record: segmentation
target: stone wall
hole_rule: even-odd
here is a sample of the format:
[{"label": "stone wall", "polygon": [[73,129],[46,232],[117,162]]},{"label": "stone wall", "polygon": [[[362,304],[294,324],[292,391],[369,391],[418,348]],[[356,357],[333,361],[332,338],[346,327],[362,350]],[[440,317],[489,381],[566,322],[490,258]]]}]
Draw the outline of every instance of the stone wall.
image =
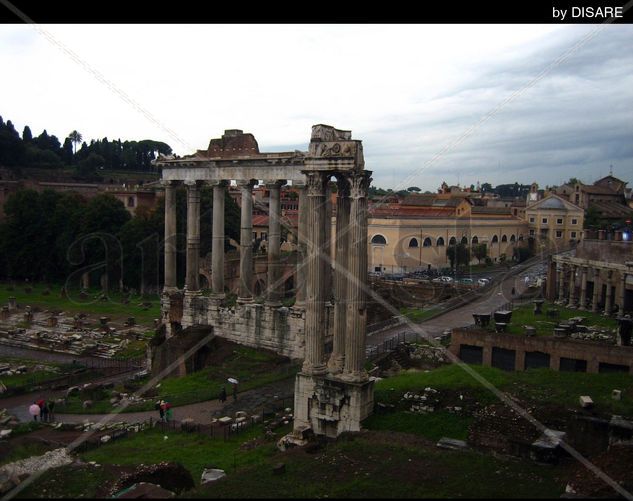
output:
[{"label": "stone wall", "polygon": [[515,370],[524,370],[526,352],[537,352],[549,355],[550,359],[550,369],[559,371],[561,358],[586,361],[586,371],[592,373],[600,372],[600,364],[622,365],[629,368],[629,373],[633,373],[633,347],[609,345],[587,341],[580,341],[550,337],[526,337],[518,334],[496,333],[474,328],[460,328],[452,330],[450,351],[459,358],[461,345],[480,347],[483,349],[483,365],[492,366],[492,354],[493,348],[515,351]]}]

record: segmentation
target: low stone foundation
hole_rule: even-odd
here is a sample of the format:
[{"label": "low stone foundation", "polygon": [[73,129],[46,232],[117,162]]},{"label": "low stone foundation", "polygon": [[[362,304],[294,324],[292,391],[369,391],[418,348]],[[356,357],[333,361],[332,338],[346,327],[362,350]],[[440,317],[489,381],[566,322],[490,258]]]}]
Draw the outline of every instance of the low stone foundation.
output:
[{"label": "low stone foundation", "polygon": [[300,372],[296,377],[295,386],[295,430],[303,428],[311,428],[316,435],[324,435],[329,438],[335,438],[342,433],[348,431],[360,431],[362,421],[372,413],[374,404],[373,392],[374,380],[357,383],[346,382],[328,375],[324,377],[314,377]]},{"label": "low stone foundation", "polygon": [[[192,326],[212,326],[215,335],[246,346],[272,350],[278,354],[294,359],[303,359],[305,352],[305,310],[302,308],[271,306],[265,304],[253,303],[238,304],[233,307],[224,307],[220,300],[198,294],[174,293],[162,296],[161,303],[162,324],[165,324],[168,337],[174,334],[178,327],[186,328]],[[333,325],[333,306],[329,305],[326,309],[326,343],[332,339]]]}]

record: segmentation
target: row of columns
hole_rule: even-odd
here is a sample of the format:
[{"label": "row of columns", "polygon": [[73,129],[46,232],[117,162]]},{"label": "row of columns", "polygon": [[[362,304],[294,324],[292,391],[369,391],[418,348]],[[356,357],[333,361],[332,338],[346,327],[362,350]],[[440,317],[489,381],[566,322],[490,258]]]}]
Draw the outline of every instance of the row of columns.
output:
[{"label": "row of columns", "polygon": [[316,376],[324,375],[328,372],[350,382],[364,382],[368,377],[364,368],[366,323],[367,317],[366,302],[367,264],[367,193],[371,179],[369,171],[358,171],[336,174],[338,188],[334,275],[334,327],[333,350],[327,365],[325,359],[325,312],[326,302],[330,294],[328,276],[330,256],[327,243],[330,226],[327,214],[327,185],[332,174],[319,171],[303,171],[306,175],[306,222],[305,231],[306,255],[305,296],[306,306],[305,329],[306,348],[302,373]]},{"label": "row of columns", "polygon": [[[570,264],[561,264],[561,269],[557,270],[558,276],[558,293],[557,297],[559,302],[566,303],[571,306],[575,306],[577,302],[576,293],[576,275],[580,270],[580,297],[578,303],[579,308],[584,309],[587,304],[587,284],[589,276],[589,266]],[[600,269],[596,268],[591,268],[591,278],[593,282],[593,292],[591,300],[591,312],[597,312],[599,308],[598,304],[601,298],[602,292],[602,287],[606,282],[606,287],[604,311],[608,315],[613,309],[614,298],[612,292],[612,290],[616,283],[613,277],[613,270],[607,270],[607,277],[605,281],[601,276]],[[623,312],[625,299],[627,273],[620,272],[620,276],[619,293],[616,299],[620,312]],[[566,289],[565,284],[568,285]]]},{"label": "row of columns", "polygon": [[[265,184],[270,192],[268,245],[268,284],[266,302],[272,306],[280,306],[283,293],[283,284],[281,278],[280,249],[280,221],[281,217],[280,190],[285,181],[275,181]],[[238,295],[238,302],[245,303],[253,301],[253,284],[252,213],[253,209],[252,190],[257,180],[238,181],[241,192],[240,253],[240,285]],[[200,197],[201,181],[186,181],[187,197],[186,260],[185,289],[187,293],[198,293],[200,289],[199,276],[200,256]],[[229,184],[225,181],[213,183],[212,268],[212,297],[216,299],[224,299],[224,252],[225,230],[224,220],[226,188]],[[164,290],[169,293],[177,289],[176,276],[176,236],[177,232],[176,213],[176,182],[165,182],[165,275]]]}]

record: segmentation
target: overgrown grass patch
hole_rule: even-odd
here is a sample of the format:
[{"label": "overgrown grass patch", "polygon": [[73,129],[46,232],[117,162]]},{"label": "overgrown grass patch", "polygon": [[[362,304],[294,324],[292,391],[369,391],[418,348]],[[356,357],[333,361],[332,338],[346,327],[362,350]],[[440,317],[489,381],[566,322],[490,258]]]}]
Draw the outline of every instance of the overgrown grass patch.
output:
[{"label": "overgrown grass patch", "polygon": [[[18,304],[27,305],[44,309],[54,309],[73,313],[90,313],[100,316],[107,316],[113,319],[122,320],[134,316],[138,324],[153,325],[153,318],[160,318],[160,299],[157,295],[148,299],[139,295],[131,296],[128,304],[124,304],[123,300],[124,296],[120,292],[112,291],[107,293],[108,301],[98,300],[102,293],[99,289],[90,289],[86,299],[80,298],[80,288],[69,288],[67,297],[62,297],[60,292],[64,284],[51,284],[50,288],[47,284],[35,283],[17,283],[13,286],[4,281],[0,285],[0,304],[6,304],[9,297],[14,296]],[[152,305],[147,309],[138,305],[144,303],[149,303]],[[33,289],[30,293],[25,292],[26,287]],[[44,293],[49,290],[49,294]]]},{"label": "overgrown grass patch", "polygon": [[192,475],[195,482],[199,484],[202,471],[211,465],[224,470],[229,473],[240,467],[260,463],[276,451],[274,442],[249,449],[241,448],[243,443],[262,435],[262,426],[254,426],[237,435],[233,435],[226,440],[215,438],[199,433],[189,433],[177,431],[163,431],[156,429],[140,432],[104,445],[99,448],[81,455],[85,461],[95,461],[100,464],[114,464],[123,465],[150,464],[166,461],[180,462]]},{"label": "overgrown grass patch", "polygon": [[466,440],[468,433],[468,428],[473,421],[472,416],[464,416],[451,413],[444,411],[438,411],[426,414],[418,414],[400,410],[386,414],[373,414],[363,422],[363,426],[372,430],[388,430],[415,434],[423,436],[433,440],[438,440],[443,437],[448,437],[457,439]]}]

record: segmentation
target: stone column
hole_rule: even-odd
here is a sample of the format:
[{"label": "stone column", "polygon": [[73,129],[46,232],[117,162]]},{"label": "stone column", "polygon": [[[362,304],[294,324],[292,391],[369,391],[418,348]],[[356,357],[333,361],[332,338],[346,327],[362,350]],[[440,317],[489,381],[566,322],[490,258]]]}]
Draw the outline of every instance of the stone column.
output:
[{"label": "stone column", "polygon": [[326,185],[325,204],[326,208],[325,209],[326,216],[323,221],[324,225],[324,230],[326,237],[324,252],[328,259],[323,259],[322,262],[324,269],[324,280],[325,300],[328,302],[333,300],[333,281],[332,258],[333,247],[332,236],[332,208],[331,197],[332,191],[328,181]]},{"label": "stone column", "polygon": [[217,299],[221,299],[225,297],[224,288],[224,253],[225,231],[224,225],[225,199],[225,189],[227,182],[221,181],[213,185],[213,209],[212,240],[212,289],[213,297]]},{"label": "stone column", "polygon": [[612,307],[612,271],[608,271],[606,286],[605,306],[604,315],[608,317],[611,313]]},{"label": "stone column", "polygon": [[165,182],[165,205],[164,244],[164,291],[174,291],[177,287],[176,243],[177,230],[176,213],[176,187],[170,182]]},{"label": "stone column", "polygon": [[253,298],[252,288],[253,282],[253,271],[252,216],[253,208],[252,189],[255,183],[252,181],[238,181],[238,185],[241,190],[241,221],[240,244],[240,284],[238,302],[243,303],[252,302]]},{"label": "stone column", "polygon": [[580,300],[579,309],[586,310],[586,304],[587,296],[586,298],[587,280],[587,267],[583,265],[582,269],[581,280],[581,285]]},{"label": "stone column", "polygon": [[297,249],[296,290],[295,308],[305,308],[305,297],[306,291],[305,287],[306,281],[306,250],[307,198],[305,186],[299,186],[298,213]]},{"label": "stone column", "polygon": [[349,248],[350,218],[350,183],[344,176],[337,177],[338,191],[336,206],[336,223],[334,273],[334,321],[333,350],[328,363],[328,369],[333,374],[341,373],[344,366],[346,337],[347,293]]},{"label": "stone column", "polygon": [[570,268],[569,294],[569,298],[568,305],[570,306],[574,306],[576,301],[576,272],[578,267],[575,265],[571,265]]},{"label": "stone column", "polygon": [[592,273],[593,277],[593,287],[592,306],[591,311],[595,313],[598,311],[598,306],[600,295],[601,290],[600,275],[600,269],[594,268]]},{"label": "stone column", "polygon": [[626,292],[626,280],[627,274],[623,272],[620,272],[620,284],[619,305],[618,303],[619,309],[619,315],[624,315],[625,296]]},{"label": "stone column", "polygon": [[269,190],[269,221],[268,244],[268,268],[267,273],[268,282],[266,303],[271,306],[277,306],[281,305],[283,285],[281,278],[280,251],[280,219],[281,215],[280,196],[280,188],[284,182],[280,181],[267,182],[266,186]]},{"label": "stone column", "polygon": [[564,301],[564,285],[565,265],[562,263],[560,263],[560,270],[558,273],[558,279],[559,283],[558,290],[558,299],[562,304]]},{"label": "stone column", "polygon": [[200,189],[197,181],[186,181],[187,187],[187,251],[186,274],[186,283],[185,287],[188,292],[195,292],[199,291],[199,259],[200,237]]},{"label": "stone column", "polygon": [[325,174],[317,171],[306,171],[307,207],[306,243],[307,247],[306,264],[306,301],[305,324],[305,358],[302,368],[303,373],[313,375],[320,375],[326,372],[324,361],[324,348],[325,332],[324,328],[325,316],[325,304],[323,294],[323,268],[320,254],[323,250],[325,239],[322,222],[325,217]]},{"label": "stone column", "polygon": [[367,380],[368,376],[364,368],[366,343],[366,324],[367,320],[366,297],[367,277],[367,193],[371,178],[371,171],[352,172],[349,177],[350,185],[350,199],[349,244],[348,267],[350,273],[347,285],[347,325],[343,379],[347,381],[360,382]]}]

